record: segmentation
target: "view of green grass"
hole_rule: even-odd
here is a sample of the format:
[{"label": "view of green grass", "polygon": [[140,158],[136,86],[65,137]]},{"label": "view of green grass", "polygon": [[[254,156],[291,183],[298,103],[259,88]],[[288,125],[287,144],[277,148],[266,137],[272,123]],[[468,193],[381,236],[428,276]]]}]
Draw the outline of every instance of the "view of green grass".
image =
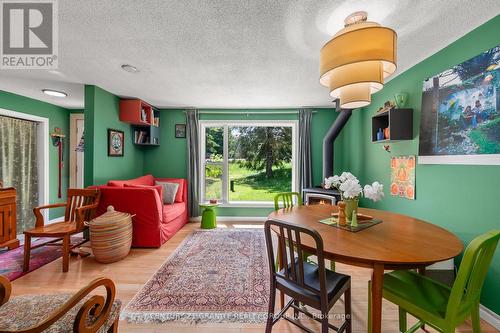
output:
[{"label": "view of green grass", "polygon": [[500,117],[498,118],[478,127],[470,132],[470,136],[473,141],[478,145],[479,149],[478,153],[485,154],[498,154],[500,151]]},{"label": "view of green grass", "polygon": [[[234,180],[234,193],[229,188],[228,192],[230,201],[272,201],[276,193],[291,191],[291,166],[289,163],[280,168],[273,168],[273,177],[268,179],[263,171],[257,171],[247,168],[238,162],[234,161],[229,162],[229,180]],[[207,199],[214,198],[221,199],[222,184],[221,177],[214,177],[217,173],[213,171],[207,174],[205,188],[205,196]],[[210,167],[219,169],[219,166],[212,166]]]}]

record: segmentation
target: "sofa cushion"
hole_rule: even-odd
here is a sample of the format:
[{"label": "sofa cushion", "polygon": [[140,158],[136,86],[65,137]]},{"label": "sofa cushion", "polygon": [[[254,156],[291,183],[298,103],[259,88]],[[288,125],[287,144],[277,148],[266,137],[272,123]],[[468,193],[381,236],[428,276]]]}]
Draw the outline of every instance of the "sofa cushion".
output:
[{"label": "sofa cushion", "polygon": [[176,195],[178,191],[179,185],[178,183],[168,182],[160,182],[156,181],[156,185],[164,187],[163,188],[163,204],[173,204],[175,201]]},{"label": "sofa cushion", "polygon": [[178,217],[184,213],[185,213],[186,209],[187,208],[185,203],[175,203],[171,205],[164,205],[163,208],[163,223],[168,223],[168,222],[173,220]]},{"label": "sofa cushion", "polygon": [[134,179],[126,180],[112,180],[108,181],[108,186],[114,186],[123,187],[126,185],[124,184],[133,185],[144,185],[151,186],[155,185],[154,182],[154,177],[151,175],[146,175]]},{"label": "sofa cushion", "polygon": [[155,189],[158,193],[161,201],[163,202],[163,186],[159,185],[150,186],[146,185],[131,185],[126,183],[124,186],[125,187],[142,188],[148,188]]},{"label": "sofa cushion", "polygon": [[[34,295],[13,297],[6,303],[0,307],[0,331],[19,331],[40,323],[54,313],[67,301],[74,295],[67,294],[59,294],[55,295]],[[43,332],[45,333],[68,332],[73,332],[73,324],[79,310],[90,297],[87,296],[62,317]],[[115,300],[112,306],[110,315],[103,325],[97,332],[100,333],[106,333],[113,323],[118,317],[120,312],[121,304],[120,300]]]},{"label": "sofa cushion", "polygon": [[179,185],[177,193],[175,198],[175,202],[178,203],[184,202],[183,198],[184,198],[185,179],[169,178],[155,178],[156,183],[157,182],[163,182],[178,183]]}]

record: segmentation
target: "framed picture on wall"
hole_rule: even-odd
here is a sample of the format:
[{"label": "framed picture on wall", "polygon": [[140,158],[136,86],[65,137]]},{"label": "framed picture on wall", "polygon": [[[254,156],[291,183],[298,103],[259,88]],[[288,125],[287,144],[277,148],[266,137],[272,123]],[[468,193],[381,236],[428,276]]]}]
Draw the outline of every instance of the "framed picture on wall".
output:
[{"label": "framed picture on wall", "polygon": [[108,129],[108,156],[115,157],[120,157],[124,156],[124,132],[119,130],[112,129]]},{"label": "framed picture on wall", "polygon": [[175,124],[175,138],[186,138],[186,124]]},{"label": "framed picture on wall", "polygon": [[416,158],[414,154],[409,156],[393,156],[391,159],[391,184],[390,191],[392,196],[397,196],[411,200],[415,200],[415,170]]},{"label": "framed picture on wall", "polygon": [[452,67],[424,81],[423,87],[419,144],[419,164],[459,164],[500,165],[500,44],[474,57]]}]

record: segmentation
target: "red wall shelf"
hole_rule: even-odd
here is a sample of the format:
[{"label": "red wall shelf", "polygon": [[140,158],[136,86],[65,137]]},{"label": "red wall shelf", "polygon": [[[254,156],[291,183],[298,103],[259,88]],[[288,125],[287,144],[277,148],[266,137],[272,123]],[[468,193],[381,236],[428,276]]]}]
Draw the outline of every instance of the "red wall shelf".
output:
[{"label": "red wall shelf", "polygon": [[120,101],[119,117],[120,121],[128,123],[132,125],[131,128],[132,139],[134,144],[144,146],[159,146],[160,142],[160,124],[159,111],[149,104],[139,99],[125,99]]},{"label": "red wall shelf", "polygon": [[153,114],[153,107],[149,104],[141,100],[137,99],[129,99],[125,100],[120,100],[120,110],[119,117],[120,121],[128,123],[135,125],[141,125],[148,126],[152,124]]}]

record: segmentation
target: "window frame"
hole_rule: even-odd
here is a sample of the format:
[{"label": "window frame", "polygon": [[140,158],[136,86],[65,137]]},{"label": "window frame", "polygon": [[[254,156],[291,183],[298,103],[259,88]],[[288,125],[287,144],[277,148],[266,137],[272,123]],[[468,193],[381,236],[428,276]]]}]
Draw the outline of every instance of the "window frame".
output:
[{"label": "window frame", "polygon": [[229,127],[244,126],[279,127],[291,127],[292,131],[292,157],[291,161],[292,167],[292,191],[298,190],[298,161],[297,157],[298,151],[298,120],[200,120],[199,123],[200,164],[199,168],[200,180],[199,190],[200,196],[200,202],[205,203],[209,201],[205,196],[205,175],[206,127],[223,127],[223,166],[221,200],[219,200],[220,207],[274,207],[273,201],[229,201],[229,159],[228,155],[229,145]]}]

